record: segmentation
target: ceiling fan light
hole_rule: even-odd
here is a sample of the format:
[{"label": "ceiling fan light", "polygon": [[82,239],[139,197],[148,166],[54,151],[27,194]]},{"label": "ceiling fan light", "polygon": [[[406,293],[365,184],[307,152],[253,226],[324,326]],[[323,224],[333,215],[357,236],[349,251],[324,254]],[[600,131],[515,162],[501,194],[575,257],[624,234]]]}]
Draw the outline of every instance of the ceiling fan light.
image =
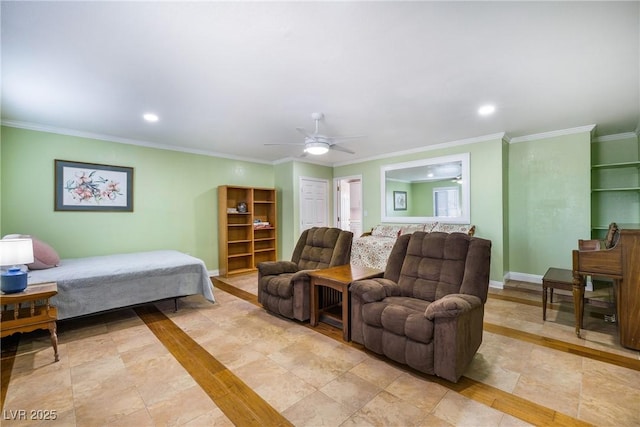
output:
[{"label": "ceiling fan light", "polygon": [[321,155],[327,153],[329,150],[329,146],[327,143],[319,142],[311,142],[306,144],[305,149],[304,151],[309,154],[316,155]]}]

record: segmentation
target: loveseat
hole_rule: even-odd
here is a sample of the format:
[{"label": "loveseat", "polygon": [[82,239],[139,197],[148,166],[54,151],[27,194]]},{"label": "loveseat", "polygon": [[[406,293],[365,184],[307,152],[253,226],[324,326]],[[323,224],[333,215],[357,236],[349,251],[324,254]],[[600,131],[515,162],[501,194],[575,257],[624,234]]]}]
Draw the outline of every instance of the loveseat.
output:
[{"label": "loveseat", "polygon": [[362,236],[353,239],[351,254],[351,264],[354,265],[384,270],[386,266],[389,255],[397,238],[402,235],[411,234],[417,231],[432,232],[444,232],[448,233],[457,232],[465,233],[472,237],[475,233],[475,226],[468,224],[454,224],[439,222],[429,222],[417,224],[380,224],[376,226],[369,232],[362,234]]}]

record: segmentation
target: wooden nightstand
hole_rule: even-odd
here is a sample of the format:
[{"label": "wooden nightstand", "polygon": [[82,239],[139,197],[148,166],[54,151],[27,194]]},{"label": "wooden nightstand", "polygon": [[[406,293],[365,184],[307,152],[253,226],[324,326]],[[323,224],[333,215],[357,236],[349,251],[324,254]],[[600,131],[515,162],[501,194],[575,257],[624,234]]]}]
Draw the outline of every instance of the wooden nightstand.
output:
[{"label": "wooden nightstand", "polygon": [[4,337],[19,332],[29,332],[40,329],[48,329],[51,335],[51,340],[54,351],[54,356],[56,363],[59,359],[58,352],[58,344],[56,327],[57,315],[57,309],[49,304],[49,299],[53,296],[57,294],[57,283],[46,283],[30,285],[22,292],[10,294],[0,294],[0,304],[1,308],[0,321],[0,337]]}]

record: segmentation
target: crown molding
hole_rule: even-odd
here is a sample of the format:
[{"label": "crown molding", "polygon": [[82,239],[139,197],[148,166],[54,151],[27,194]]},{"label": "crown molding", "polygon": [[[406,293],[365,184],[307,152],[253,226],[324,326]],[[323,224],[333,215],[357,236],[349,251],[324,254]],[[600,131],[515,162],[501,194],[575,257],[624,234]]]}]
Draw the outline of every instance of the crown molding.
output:
[{"label": "crown molding", "polygon": [[171,145],[118,137],[110,135],[106,135],[87,132],[64,128],[54,127],[26,122],[6,120],[2,120],[0,124],[10,127],[57,134],[118,143],[172,151],[182,152],[220,158],[272,165],[273,162],[260,159],[232,155],[206,150],[192,149]]},{"label": "crown molding", "polygon": [[380,155],[342,162],[334,163],[333,167],[343,166],[370,161],[383,159],[410,154],[422,153],[439,149],[447,148],[483,142],[499,139],[504,139],[505,135],[506,134],[503,132],[465,139],[442,143],[427,146],[413,149],[388,153]]},{"label": "crown molding", "polygon": [[269,163],[273,165],[278,165],[290,162],[295,162],[306,163],[329,167],[333,167],[332,163],[327,162],[317,161],[309,158],[303,157],[288,157],[279,159]]},{"label": "crown molding", "polygon": [[512,144],[517,143],[537,140],[580,133],[588,132],[592,135],[597,125],[593,124],[584,126],[553,131],[535,134],[516,137],[511,138],[509,142]]},{"label": "crown molding", "polygon": [[601,136],[594,138],[593,138],[592,142],[595,143],[611,141],[615,141],[627,139],[632,138],[636,138],[639,136],[637,132],[625,132],[627,133],[622,133],[618,134]]}]

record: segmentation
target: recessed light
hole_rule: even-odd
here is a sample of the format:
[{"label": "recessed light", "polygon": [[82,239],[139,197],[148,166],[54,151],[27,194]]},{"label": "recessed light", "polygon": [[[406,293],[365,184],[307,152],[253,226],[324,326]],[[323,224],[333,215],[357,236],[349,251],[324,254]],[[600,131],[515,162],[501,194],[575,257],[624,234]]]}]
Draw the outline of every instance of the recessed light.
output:
[{"label": "recessed light", "polygon": [[144,120],[148,121],[149,122],[156,122],[160,119],[159,118],[156,114],[150,113],[145,113],[143,116]]},{"label": "recessed light", "polygon": [[495,111],[495,107],[496,106],[487,104],[482,106],[478,109],[478,114],[484,116],[490,115],[494,113]]}]

